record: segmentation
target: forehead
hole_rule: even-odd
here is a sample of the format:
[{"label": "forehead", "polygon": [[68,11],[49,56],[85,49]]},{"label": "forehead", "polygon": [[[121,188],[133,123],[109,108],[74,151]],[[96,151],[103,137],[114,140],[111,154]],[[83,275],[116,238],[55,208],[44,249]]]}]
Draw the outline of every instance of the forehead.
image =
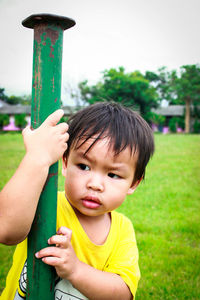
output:
[{"label": "forehead", "polygon": [[134,164],[134,166],[136,162],[138,157],[137,152],[131,151],[130,147],[127,147],[119,153],[117,154],[115,153],[113,145],[110,138],[108,137],[104,137],[97,140],[95,136],[93,137],[92,137],[87,140],[83,138],[81,139],[73,146],[71,150],[76,152],[80,154],[82,156],[89,156],[87,157],[94,156],[94,155],[98,157],[98,155],[105,158],[106,159],[110,159],[111,162],[123,162],[127,164]]}]

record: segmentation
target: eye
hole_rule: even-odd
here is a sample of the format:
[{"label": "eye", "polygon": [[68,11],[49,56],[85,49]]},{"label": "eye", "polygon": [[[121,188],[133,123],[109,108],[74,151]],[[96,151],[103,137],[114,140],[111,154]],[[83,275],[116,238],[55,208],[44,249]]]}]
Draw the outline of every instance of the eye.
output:
[{"label": "eye", "polygon": [[86,165],[81,163],[79,164],[78,165],[78,166],[81,170],[86,171],[90,170],[88,169],[90,168]]},{"label": "eye", "polygon": [[119,175],[112,173],[108,173],[108,176],[111,178],[115,179],[119,179],[121,177]]}]

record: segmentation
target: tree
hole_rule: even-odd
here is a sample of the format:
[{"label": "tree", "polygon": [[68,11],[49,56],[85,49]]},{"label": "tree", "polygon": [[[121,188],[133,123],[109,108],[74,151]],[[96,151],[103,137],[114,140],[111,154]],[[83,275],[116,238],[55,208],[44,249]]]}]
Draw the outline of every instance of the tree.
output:
[{"label": "tree", "polygon": [[1,100],[6,102],[7,98],[8,98],[5,93],[5,89],[4,88],[0,88],[0,100]]},{"label": "tree", "polygon": [[5,94],[5,90],[4,88],[0,88],[0,100],[1,100],[11,105],[15,105],[19,104],[24,105],[30,105],[31,103],[31,95],[16,96],[14,95],[8,96]]},{"label": "tree", "polygon": [[139,71],[129,73],[125,73],[125,70],[122,66],[117,69],[111,68],[110,70],[106,70],[103,72],[103,76],[102,80],[95,85],[89,86],[87,80],[80,83],[79,86],[82,98],[86,102],[90,104],[100,101],[110,101],[119,102],[126,106],[139,110],[141,114],[145,117],[150,110],[158,106],[158,97],[156,91],[154,87],[150,86],[149,80],[144,77]]},{"label": "tree", "polygon": [[174,82],[174,89],[177,95],[177,99],[173,102],[178,103],[176,102],[181,103],[181,102],[185,104],[185,132],[188,133],[190,132],[190,117],[191,113],[190,110],[192,103],[195,107],[196,106],[200,105],[200,66],[198,65],[184,65],[183,67],[182,65],[180,72],[180,76],[177,76]]},{"label": "tree", "polygon": [[24,105],[30,105],[31,103],[31,97],[32,96],[28,95],[19,96],[12,95],[6,99],[6,101],[8,104],[15,105],[19,104]]},{"label": "tree", "polygon": [[155,87],[158,94],[159,99],[160,103],[164,100],[169,101],[167,102],[172,102],[173,99],[176,98],[176,94],[173,87],[174,86],[173,83],[177,76],[176,70],[168,71],[166,67],[164,66],[160,68],[159,68],[157,72],[157,73],[152,72],[150,71],[146,71],[145,76],[145,78],[149,80],[150,84]]},{"label": "tree", "polygon": [[145,78],[149,80],[151,84],[155,87],[159,96],[160,101],[164,99],[168,101],[169,104],[184,104],[186,109],[185,110],[185,132],[188,133],[190,132],[190,118],[191,114],[190,109],[193,104],[193,114],[196,120],[200,119],[199,118],[199,110],[198,106],[200,103],[200,67],[197,65],[185,65],[180,68],[180,73],[175,70],[169,71],[164,67],[160,68],[157,73],[146,71]]},{"label": "tree", "polygon": [[8,97],[6,101],[7,103],[13,105],[20,104],[22,100],[21,97],[12,95],[13,96]]}]

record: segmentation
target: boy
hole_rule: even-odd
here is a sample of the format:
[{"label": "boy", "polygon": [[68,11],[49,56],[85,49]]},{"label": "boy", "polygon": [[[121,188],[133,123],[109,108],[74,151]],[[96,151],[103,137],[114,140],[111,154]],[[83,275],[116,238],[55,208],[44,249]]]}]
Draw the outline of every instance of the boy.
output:
[{"label": "boy", "polygon": [[55,288],[55,299],[121,299],[134,299],[140,274],[138,264],[138,252],[132,223],[124,216],[114,211],[118,207],[122,204],[126,196],[132,194],[144,176],[146,166],[154,150],[153,134],[147,123],[136,113],[119,105],[110,103],[98,103],[83,109],[73,116],[69,122],[69,127],[64,123],[56,125],[59,121],[63,114],[62,110],[58,110],[48,117],[44,123],[37,129],[32,131],[27,127],[23,133],[26,153],[17,171],[1,192],[0,197],[1,224],[0,231],[0,242],[8,245],[23,242],[18,245],[14,256],[13,265],[7,278],[7,286],[2,295],[3,300],[21,299],[25,298],[26,286],[19,278],[24,276],[22,270],[26,260],[26,239],[32,223],[41,191],[47,177],[49,166],[58,160],[63,154],[63,163],[62,174],[66,177],[65,186],[65,192],[58,193],[57,216],[57,233],[48,240],[49,247],[42,249],[34,255],[45,263],[55,267],[59,280]]}]

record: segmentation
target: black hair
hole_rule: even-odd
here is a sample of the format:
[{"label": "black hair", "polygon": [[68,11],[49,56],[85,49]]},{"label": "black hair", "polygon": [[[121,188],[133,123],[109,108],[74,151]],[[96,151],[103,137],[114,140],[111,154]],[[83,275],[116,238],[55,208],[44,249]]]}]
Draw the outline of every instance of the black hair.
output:
[{"label": "black hair", "polygon": [[145,169],[148,162],[154,151],[154,139],[152,130],[145,120],[136,112],[121,105],[116,103],[106,102],[101,102],[88,106],[74,114],[68,121],[69,126],[68,133],[69,133],[68,148],[63,156],[66,160],[72,147],[79,148],[90,138],[94,138],[93,142],[87,150],[85,154],[89,151],[96,142],[101,138],[108,137],[110,145],[116,155],[117,155],[128,147],[130,148],[132,154],[137,153],[138,158],[137,160],[134,181],[135,182],[145,177]]}]

